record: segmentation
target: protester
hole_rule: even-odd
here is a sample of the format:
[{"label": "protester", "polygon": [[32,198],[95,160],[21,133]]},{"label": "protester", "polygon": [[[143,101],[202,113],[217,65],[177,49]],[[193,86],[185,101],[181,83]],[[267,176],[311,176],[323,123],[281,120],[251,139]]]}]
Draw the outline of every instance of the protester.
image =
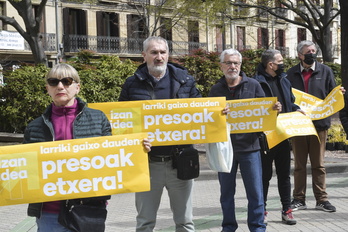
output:
[{"label": "protester", "polygon": [[339,113],[339,117],[344,130],[346,134],[346,138],[348,141],[348,97],[346,94],[344,97],[345,103],[344,107]]},{"label": "protester", "polygon": [[[241,133],[239,134],[231,134],[231,138],[234,154],[232,168],[230,173],[218,173],[221,194],[220,199],[223,215],[222,227],[224,232],[236,231],[238,227],[235,214],[235,206],[236,174],[239,165],[247,195],[248,203],[248,226],[250,231],[266,231],[266,226],[263,221],[264,219],[264,206],[262,184],[262,176],[260,152],[260,147],[257,133]],[[220,56],[221,69],[225,75],[210,90],[209,97],[226,97],[226,100],[232,100],[239,99],[264,97],[265,95],[259,83],[255,80],[247,77],[241,70],[242,56],[237,50],[231,49],[227,49],[222,52]],[[274,109],[279,110],[282,108],[279,102],[275,105]]]},{"label": "protester", "polygon": [[[154,146],[149,154],[149,166],[151,179],[151,190],[146,192],[135,193],[137,214],[136,221],[137,221],[136,232],[153,231],[156,223],[157,212],[160,205],[161,198],[164,186],[167,189],[173,214],[173,218],[176,225],[176,231],[195,231],[192,213],[192,198],[193,180],[181,180],[177,178],[177,170],[173,168],[173,156],[178,146]],[[128,78],[124,84],[118,101],[185,98],[195,98],[202,96],[196,87],[194,78],[188,74],[186,69],[176,64],[168,63],[169,53],[168,44],[166,40],[160,37],[149,37],[144,41],[142,55],[145,62],[139,66],[134,75]],[[180,146],[181,149],[186,146]]]},{"label": "protester", "polygon": [[[24,143],[31,143],[53,141],[93,137],[106,136],[111,135],[111,127],[107,118],[103,112],[93,109],[87,107],[85,102],[75,96],[79,93],[81,85],[79,76],[77,72],[72,66],[63,63],[55,66],[46,74],[46,88],[48,93],[52,99],[52,104],[49,105],[41,117],[37,118],[28,125],[24,133]],[[28,216],[36,217],[37,231],[44,232],[48,232],[52,231],[59,232],[74,231],[59,224],[58,219],[59,214],[64,214],[63,207],[66,201],[58,201],[29,204],[28,211]],[[105,209],[106,203],[110,196],[101,196],[99,197],[84,198],[79,200],[82,203]],[[145,138],[144,143],[146,150],[150,150],[151,145]],[[100,218],[95,214],[96,220],[102,220],[102,227],[105,227],[105,218]],[[96,230],[91,223],[91,231],[104,231],[104,229]],[[83,222],[87,225],[90,223]]]},{"label": "protester", "polygon": [[[307,174],[306,167],[308,156],[311,164],[313,192],[316,200],[316,204],[315,208],[327,212],[335,212],[336,208],[328,201],[328,195],[326,191],[326,171],[324,165],[324,161],[325,147],[327,135],[327,131],[331,124],[331,117],[313,121],[315,127],[320,141],[313,135],[293,137],[291,141],[293,150],[295,163],[294,174],[294,182],[293,199],[290,206],[294,210],[302,210],[307,208],[306,201],[306,196]],[[327,66],[316,61],[317,55],[317,46],[311,41],[301,41],[297,47],[298,57],[301,62],[287,71],[287,77],[291,83],[292,87],[321,99],[324,99],[332,90],[336,86],[334,78],[333,71]]]},{"label": "protester", "polygon": [[[282,211],[281,215],[282,221],[286,224],[293,225],[297,223],[292,214],[291,203],[290,163],[291,162],[290,149],[290,144],[288,140],[285,140],[269,150],[266,154],[263,152],[261,153],[262,165],[262,171],[263,187],[265,210],[265,218],[264,223],[267,223],[267,215],[268,213],[266,209],[269,186],[273,173],[273,161],[276,170],[278,190],[282,206]],[[254,78],[260,83],[262,88],[265,93],[266,97],[276,97],[282,106],[282,113],[286,113],[294,111],[301,111],[299,106],[293,103],[295,100],[289,80],[285,78],[283,58],[279,50],[268,49],[262,53],[261,62],[257,68],[257,73]]]}]

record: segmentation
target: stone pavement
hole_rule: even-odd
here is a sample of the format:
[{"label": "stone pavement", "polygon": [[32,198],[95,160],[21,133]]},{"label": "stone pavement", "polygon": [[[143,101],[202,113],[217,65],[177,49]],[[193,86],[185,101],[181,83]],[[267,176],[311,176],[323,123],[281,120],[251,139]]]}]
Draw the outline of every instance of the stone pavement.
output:
[{"label": "stone pavement", "polygon": [[[309,209],[295,212],[294,215],[297,220],[297,224],[290,226],[281,223],[281,218],[280,213],[281,207],[276,185],[276,177],[272,178],[269,192],[268,211],[269,210],[267,232],[274,232],[300,231],[309,232],[316,232],[320,231],[331,232],[339,232],[348,231],[348,186],[348,159],[344,158],[332,158],[326,159],[327,175],[327,190],[330,202],[337,208],[337,212],[331,213],[315,210],[315,200],[312,191],[310,178],[308,178],[307,203]],[[217,180],[217,173],[210,170],[205,161],[205,156],[201,154],[201,172],[200,177],[196,179],[193,192],[194,222],[196,227],[196,231],[207,232],[218,232],[222,230],[220,226],[222,217],[219,200],[219,184]],[[134,205],[134,193],[113,195],[108,206],[108,217],[106,223],[106,232],[127,232],[135,231],[135,221],[136,213]],[[35,222],[34,218],[27,217],[26,212],[27,204],[0,207],[0,232],[17,232],[36,231]],[[247,212],[246,210],[247,202],[242,180],[239,174],[237,181],[236,204],[236,213],[239,225],[237,232],[248,231],[246,222]],[[157,225],[155,231],[171,232],[175,231],[167,193],[164,191],[160,208],[158,212]]]}]

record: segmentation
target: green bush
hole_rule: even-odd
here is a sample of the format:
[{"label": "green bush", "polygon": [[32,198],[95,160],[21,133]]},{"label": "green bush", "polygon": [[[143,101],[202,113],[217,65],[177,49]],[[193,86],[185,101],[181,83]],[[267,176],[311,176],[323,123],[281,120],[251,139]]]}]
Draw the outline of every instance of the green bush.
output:
[{"label": "green bush", "polygon": [[215,52],[209,52],[199,49],[192,52],[191,54],[182,56],[176,59],[171,60],[187,68],[190,75],[194,77],[197,83],[197,87],[201,92],[202,96],[204,97],[208,96],[211,86],[215,84],[219,78],[220,79],[223,74],[219,67],[219,54]]},{"label": "green bush", "polygon": [[[5,101],[0,101],[0,131],[7,132],[23,133],[25,128],[30,121],[41,115],[47,106],[51,103],[51,99],[46,91],[44,78],[49,69],[43,66],[24,66],[12,72],[5,73],[6,85],[0,88],[0,94]],[[68,62],[78,70],[81,81],[81,89],[79,96],[87,102],[110,102],[117,101],[120,93],[121,87],[127,77],[134,73],[136,66],[132,61],[128,60],[122,61],[116,56],[104,56],[98,59],[92,59],[87,52],[83,52],[83,59],[75,58]]]},{"label": "green bush", "polygon": [[42,114],[45,108],[50,103],[50,98],[46,92],[44,79],[43,78],[48,70],[46,67],[41,65],[42,66],[24,66],[12,72],[8,72],[4,74],[6,86],[0,88],[0,94],[5,101],[0,102],[0,131],[22,133],[27,123]]}]

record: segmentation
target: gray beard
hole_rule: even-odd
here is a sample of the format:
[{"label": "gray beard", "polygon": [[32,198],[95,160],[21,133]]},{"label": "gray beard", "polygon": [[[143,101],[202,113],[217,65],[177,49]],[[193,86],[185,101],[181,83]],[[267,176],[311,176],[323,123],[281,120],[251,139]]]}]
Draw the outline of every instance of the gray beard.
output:
[{"label": "gray beard", "polygon": [[164,65],[162,66],[158,66],[148,67],[149,73],[152,75],[157,77],[158,76],[164,75],[166,71],[167,67],[168,66]]}]

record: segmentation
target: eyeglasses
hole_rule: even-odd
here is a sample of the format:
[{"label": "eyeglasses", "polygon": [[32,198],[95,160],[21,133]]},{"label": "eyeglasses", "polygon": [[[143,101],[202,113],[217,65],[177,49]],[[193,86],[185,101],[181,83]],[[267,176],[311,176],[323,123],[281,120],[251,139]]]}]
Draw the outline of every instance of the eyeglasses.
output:
[{"label": "eyeglasses", "polygon": [[228,66],[231,66],[233,64],[235,66],[240,66],[241,64],[241,62],[234,62],[229,61],[225,62],[220,62]]},{"label": "eyeglasses", "polygon": [[74,79],[70,77],[66,77],[61,79],[55,78],[48,78],[47,81],[48,85],[53,86],[57,86],[59,83],[60,82],[65,86],[70,86],[74,81]]}]

